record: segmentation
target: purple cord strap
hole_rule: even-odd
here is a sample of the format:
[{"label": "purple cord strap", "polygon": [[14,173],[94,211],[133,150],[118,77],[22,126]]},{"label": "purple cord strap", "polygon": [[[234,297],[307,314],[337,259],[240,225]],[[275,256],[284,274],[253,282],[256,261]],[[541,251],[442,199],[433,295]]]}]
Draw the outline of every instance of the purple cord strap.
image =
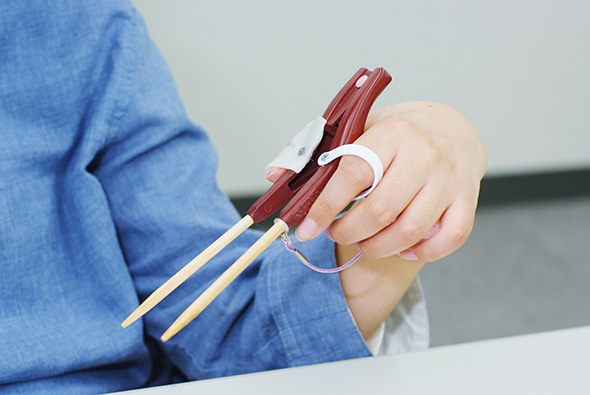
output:
[{"label": "purple cord strap", "polygon": [[296,248],[293,242],[286,232],[285,232],[280,235],[284,245],[287,250],[295,255],[300,261],[311,269],[317,272],[326,274],[339,272],[349,267],[357,261],[362,255],[362,251],[361,251],[347,263],[338,267],[329,269],[321,268],[311,264],[309,260]]}]

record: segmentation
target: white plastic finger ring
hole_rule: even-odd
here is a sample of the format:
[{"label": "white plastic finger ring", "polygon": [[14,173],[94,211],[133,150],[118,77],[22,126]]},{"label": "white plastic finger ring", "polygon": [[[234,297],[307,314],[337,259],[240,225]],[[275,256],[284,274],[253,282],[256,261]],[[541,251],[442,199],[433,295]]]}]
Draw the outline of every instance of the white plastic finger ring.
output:
[{"label": "white plastic finger ring", "polygon": [[355,200],[361,199],[369,195],[376,187],[382,178],[383,174],[383,166],[379,157],[372,150],[365,146],[358,144],[349,144],[340,146],[330,151],[323,153],[318,160],[318,165],[323,166],[340,157],[346,155],[353,155],[361,158],[369,164],[373,170],[374,178],[372,186],[363,192],[354,199]]}]

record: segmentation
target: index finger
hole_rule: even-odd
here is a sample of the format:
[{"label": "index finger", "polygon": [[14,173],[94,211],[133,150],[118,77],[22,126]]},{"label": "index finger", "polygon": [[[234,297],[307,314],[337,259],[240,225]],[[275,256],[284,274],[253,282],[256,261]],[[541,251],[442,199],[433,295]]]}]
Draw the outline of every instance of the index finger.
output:
[{"label": "index finger", "polygon": [[342,212],[359,193],[371,186],[373,179],[373,172],[371,166],[362,159],[355,156],[345,156],[341,158],[337,169],[326,185],[326,186],[312,206],[308,214],[298,227],[296,231],[296,237],[301,241],[305,241],[313,238],[318,235],[331,224],[338,214]]}]

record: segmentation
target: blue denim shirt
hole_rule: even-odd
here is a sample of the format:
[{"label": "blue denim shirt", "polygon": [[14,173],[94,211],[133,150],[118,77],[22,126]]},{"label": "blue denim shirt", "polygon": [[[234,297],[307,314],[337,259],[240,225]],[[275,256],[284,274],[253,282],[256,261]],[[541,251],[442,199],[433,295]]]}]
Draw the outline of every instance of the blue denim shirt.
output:
[{"label": "blue denim shirt", "polygon": [[[308,270],[276,243],[229,286],[202,314],[166,344],[157,340],[174,319],[261,234],[255,231],[245,233],[138,322],[123,330],[119,324],[154,290],[238,220],[237,212],[215,183],[216,156],[207,135],[187,118],[168,70],[146,32],[145,26],[130,4],[118,1],[82,2],[60,2],[44,8],[41,2],[5,1],[0,8],[0,393],[98,393],[170,382],[178,377],[199,379],[371,355],[348,310],[337,275],[322,275]],[[333,244],[323,236],[304,245],[304,252],[323,266],[334,265]]]}]

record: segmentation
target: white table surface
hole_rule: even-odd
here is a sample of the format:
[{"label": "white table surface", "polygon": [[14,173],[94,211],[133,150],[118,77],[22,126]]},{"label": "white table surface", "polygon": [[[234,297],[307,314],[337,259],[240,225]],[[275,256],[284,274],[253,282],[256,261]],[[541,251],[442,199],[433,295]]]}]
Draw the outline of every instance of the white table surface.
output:
[{"label": "white table surface", "polygon": [[128,395],[240,394],[273,395],[306,394],[496,394],[590,394],[590,326],[577,328],[433,348],[426,351],[345,361],[193,382],[121,393]]}]

